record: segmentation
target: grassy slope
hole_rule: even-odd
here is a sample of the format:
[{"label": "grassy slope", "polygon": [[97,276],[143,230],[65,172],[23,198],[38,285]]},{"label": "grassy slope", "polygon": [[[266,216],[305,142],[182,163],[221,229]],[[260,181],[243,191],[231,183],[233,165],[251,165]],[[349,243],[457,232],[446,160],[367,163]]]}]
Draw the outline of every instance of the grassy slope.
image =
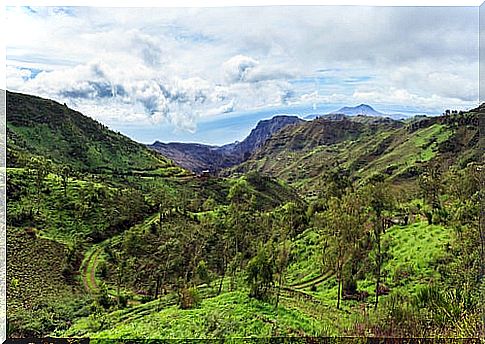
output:
[{"label": "grassy slope", "polygon": [[15,220],[17,224],[21,223],[25,226],[32,226],[39,230],[41,236],[51,238],[63,243],[72,243],[76,237],[87,236],[95,230],[104,230],[108,224],[105,211],[95,203],[91,206],[86,206],[86,201],[96,190],[114,194],[115,188],[108,184],[95,179],[78,177],[73,177],[69,179],[67,187],[67,196],[64,196],[64,190],[61,183],[61,179],[58,175],[51,173],[45,179],[39,202],[37,200],[34,178],[27,169],[19,168],[8,168],[9,185],[19,193],[13,192],[7,195],[11,201],[7,206],[10,218],[19,217],[33,209],[33,219]]},{"label": "grassy slope", "polygon": [[11,228],[7,233],[8,263],[8,272],[10,283],[8,286],[8,292],[12,302],[9,302],[9,309],[14,310],[18,307],[28,308],[33,306],[36,300],[61,294],[72,292],[73,288],[67,284],[62,272],[66,262],[67,251],[63,245],[43,238],[35,238],[35,234],[30,235],[24,230],[16,228]]},{"label": "grassy slope", "polygon": [[19,331],[25,336],[34,336],[41,332],[50,332],[66,328],[68,319],[74,320],[78,316],[83,316],[82,307],[88,300],[83,296],[74,279],[70,280],[63,274],[67,261],[67,251],[65,246],[56,242],[29,234],[23,229],[9,227],[7,233],[7,300],[8,333]]},{"label": "grassy slope", "polygon": [[[99,331],[88,321],[79,322],[64,334],[69,335],[81,335],[96,338],[208,338],[235,337],[265,337],[273,335],[324,335],[328,334],[329,325],[318,321],[289,306],[280,305],[276,311],[273,305],[252,299],[247,296],[247,291],[225,293],[213,298],[204,299],[198,308],[187,310],[181,310],[176,306],[171,306],[157,311],[157,301],[152,302],[149,306],[143,305],[129,311],[131,315],[120,320],[120,316],[123,312],[118,311],[110,314],[105,320],[106,326],[104,330]],[[147,313],[141,317],[136,316],[141,312]]]},{"label": "grassy slope", "polygon": [[373,126],[364,124],[339,131],[330,141],[327,136],[327,130],[334,130],[328,122],[311,122],[304,125],[309,128],[290,127],[277,133],[249,160],[238,166],[231,169],[232,172],[241,172],[255,170],[286,180],[293,186],[311,195],[314,188],[318,186],[323,172],[336,166],[348,169],[356,177],[365,179],[374,173],[382,173],[397,181],[402,182],[413,178],[430,162],[436,159],[464,167],[467,162],[476,160],[479,154],[478,129],[478,112],[471,112],[447,117],[433,118],[402,126],[383,124]]},{"label": "grassy slope", "polygon": [[[319,283],[313,291],[310,284],[301,290],[283,291],[277,313],[272,303],[267,303],[248,298],[246,290],[234,292],[224,292],[220,296],[203,299],[199,307],[188,310],[182,310],[175,306],[176,295],[171,294],[158,301],[152,301],[148,303],[113,312],[99,318],[83,318],[62,335],[90,336],[97,338],[191,338],[242,337],[251,336],[260,337],[274,335],[344,335],[350,331],[355,322],[363,319],[362,307],[371,308],[373,300],[373,281],[368,279],[359,282],[359,289],[369,291],[369,298],[363,302],[344,300],[340,311],[335,308],[337,292],[336,277],[332,276]],[[406,226],[395,226],[389,229],[385,235],[385,240],[391,240],[390,253],[392,257],[386,265],[387,276],[384,283],[391,288],[391,293],[403,293],[414,294],[420,286],[429,284],[439,276],[435,269],[435,263],[445,252],[447,243],[452,235],[451,231],[441,226],[435,225],[429,226],[422,221]],[[293,260],[290,264],[287,273],[286,284],[297,281],[306,281],[320,274],[318,236],[311,229],[300,235],[292,245]],[[381,302],[385,302],[387,296],[381,296]]]},{"label": "grassy slope", "polygon": [[[384,236],[383,241],[388,241],[390,257],[384,268],[386,276],[383,282],[391,289],[391,293],[401,293],[411,295],[415,295],[420,286],[425,286],[435,282],[439,279],[439,274],[436,270],[437,261],[445,255],[449,243],[453,235],[452,230],[438,225],[429,225],[425,222],[418,222],[407,226],[395,226],[390,228]],[[321,256],[315,252],[319,250],[317,234],[310,230],[302,234],[294,244],[293,249],[300,254],[295,256],[296,260],[291,263],[288,269],[289,280],[302,276],[303,281],[322,274],[316,261]],[[366,302],[348,301],[343,301],[343,309],[351,313],[347,318],[343,316],[341,320],[335,319],[334,326],[340,326],[342,331],[351,327],[353,319],[360,317],[361,305],[367,304],[370,309],[374,298],[374,281],[368,278],[358,282],[358,290],[365,290],[370,294]],[[315,290],[310,283],[303,290],[319,299],[324,304],[332,308],[328,309],[330,318],[335,309],[337,298],[337,283],[334,275],[317,284]],[[388,296],[382,296],[380,301],[385,300]],[[318,269],[311,271],[311,266]]]},{"label": "grassy slope", "polygon": [[385,171],[391,168],[394,175],[400,175],[408,168],[420,163],[427,162],[436,156],[438,150],[438,146],[445,141],[453,134],[452,130],[441,124],[434,124],[429,127],[417,131],[406,136],[401,136],[400,133],[396,133],[396,139],[383,154],[363,168],[357,171],[362,175],[368,175],[375,171]]},{"label": "grassy slope", "polygon": [[[15,93],[7,92],[7,130],[9,165],[18,164],[32,155],[43,156],[56,163],[69,165],[77,169],[93,171],[116,171],[120,172],[135,171],[154,171],[175,166],[172,162],[151,151],[143,145],[135,142],[127,137],[112,131],[98,122],[54,101],[32,96]],[[173,173],[182,173],[183,169],[177,168]]]},{"label": "grassy slope", "polygon": [[[126,217],[126,212],[137,212],[141,215],[148,210],[150,201],[141,190],[149,190],[169,184],[179,190],[169,179],[186,175],[186,171],[176,166],[170,161],[122,135],[111,131],[99,123],[54,101],[26,95],[7,92],[7,158],[9,167],[7,171],[7,231],[9,248],[7,256],[9,271],[8,278],[9,332],[15,335],[37,336],[51,332],[54,328],[64,326],[81,311],[84,298],[80,281],[72,274],[81,262],[83,251],[95,236],[118,232],[135,220],[136,216]],[[36,171],[26,168],[32,156],[43,157],[52,162],[47,168],[47,173],[39,187],[35,180]],[[60,172],[62,163],[71,167],[65,196]],[[71,258],[69,273],[65,274],[68,247],[75,247],[75,253]],[[158,177],[143,177],[115,176],[112,172],[130,174],[140,172]],[[23,231],[28,228],[37,233],[37,239],[26,236]],[[141,198],[145,197],[145,204],[131,196],[136,189]]]},{"label": "grassy slope", "polygon": [[[387,275],[384,283],[394,290],[414,294],[419,285],[425,285],[437,280],[440,276],[436,270],[436,262],[445,255],[447,246],[453,235],[452,230],[439,225],[429,225],[425,222],[417,222],[406,226],[393,226],[384,234],[383,241],[388,241],[390,258],[385,265],[384,269]],[[319,236],[311,230],[301,236],[293,245],[297,252],[303,251],[289,267],[288,272],[290,279],[294,276],[305,276],[303,280],[322,274],[320,270],[311,270],[311,267],[318,267],[315,261],[320,255],[316,253],[319,249],[318,242],[315,238]],[[332,277],[317,286],[316,296],[321,297],[323,301],[332,304],[336,302],[337,288],[335,277]],[[359,282],[359,289],[368,291],[371,297],[374,293],[374,285],[372,280],[367,279]],[[310,293],[310,285],[305,289]]]},{"label": "grassy slope", "polygon": [[406,226],[394,226],[386,233],[384,238],[390,242],[390,248],[389,250],[391,258],[387,264],[388,276],[388,283],[397,289],[405,289],[411,293],[414,294],[419,285],[426,285],[431,283],[439,278],[439,274],[436,270],[436,265],[439,259],[444,256],[447,246],[452,238],[453,234],[452,230],[439,225],[428,225],[425,221]]}]

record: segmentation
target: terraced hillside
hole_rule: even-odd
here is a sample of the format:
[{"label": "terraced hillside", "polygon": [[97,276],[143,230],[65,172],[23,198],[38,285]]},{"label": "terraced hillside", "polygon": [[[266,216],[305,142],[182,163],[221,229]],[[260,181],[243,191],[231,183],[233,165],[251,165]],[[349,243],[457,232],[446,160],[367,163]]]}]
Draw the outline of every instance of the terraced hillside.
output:
[{"label": "terraced hillside", "polygon": [[68,272],[70,264],[76,264],[76,257],[79,252],[73,252],[64,245],[38,236],[34,228],[28,228],[24,229],[9,227],[7,233],[7,310],[8,318],[7,329],[8,335],[19,333],[27,337],[34,337],[41,333],[49,333],[53,331],[66,329],[69,325],[68,320],[87,313],[85,307],[89,305],[89,299],[84,296],[76,281],[75,276],[69,276]]},{"label": "terraced hillside", "polygon": [[333,118],[322,117],[299,125],[285,128],[275,134],[247,161],[226,173],[240,173],[253,170],[286,180],[299,188],[308,189],[317,185],[321,174],[336,167],[347,170],[357,178],[365,178],[375,173],[382,173],[394,180],[404,180],[416,178],[430,163],[437,161],[441,164],[464,166],[470,162],[480,159],[479,138],[479,108],[467,112],[439,117],[419,118],[405,122],[376,118],[338,116]]}]

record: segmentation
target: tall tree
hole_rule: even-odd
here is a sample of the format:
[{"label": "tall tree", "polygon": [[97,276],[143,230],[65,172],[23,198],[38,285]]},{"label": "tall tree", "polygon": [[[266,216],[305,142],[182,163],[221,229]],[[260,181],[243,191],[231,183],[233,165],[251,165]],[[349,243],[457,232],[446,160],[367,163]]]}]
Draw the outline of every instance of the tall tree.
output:
[{"label": "tall tree", "polygon": [[60,170],[60,174],[62,179],[62,183],[65,199],[67,196],[67,190],[68,182],[71,172],[71,170],[69,166],[65,165],[63,166],[62,166]]},{"label": "tall tree", "polygon": [[250,296],[262,300],[266,299],[274,282],[275,264],[275,260],[273,256],[273,243],[269,242],[264,245],[261,245],[256,256],[249,261],[246,268],[248,285],[250,286]]},{"label": "tall tree", "polygon": [[232,239],[233,245],[233,250],[232,259],[229,265],[231,272],[231,286],[234,287],[236,274],[242,262],[243,252],[247,243],[245,234],[248,230],[249,224],[246,220],[249,214],[248,213],[251,208],[251,194],[248,182],[244,179],[238,179],[230,189],[227,197],[230,203],[226,219],[229,235]]},{"label": "tall tree", "polygon": [[377,310],[378,305],[382,273],[382,267],[386,255],[383,248],[385,248],[382,244],[382,236],[386,229],[384,213],[392,209],[394,204],[394,199],[388,185],[381,176],[374,178],[372,178],[364,190],[369,208],[369,217],[372,227],[371,236],[373,243],[373,248],[375,252],[373,272],[375,277],[375,301],[374,306]]},{"label": "tall tree", "polygon": [[337,303],[337,309],[340,308],[342,290],[344,266],[358,247],[358,241],[363,237],[364,211],[363,204],[360,195],[356,193],[347,193],[342,198],[332,197],[328,203],[328,208],[323,217],[323,221],[324,227],[322,235],[326,240],[323,244],[325,247],[326,260],[327,266],[335,271],[338,284]]},{"label": "tall tree", "polygon": [[[44,185],[45,179],[49,172],[51,164],[50,160],[48,160],[43,157],[32,157],[30,160],[28,165],[30,173],[34,175],[35,182],[36,188],[36,204],[38,205],[40,204],[41,192]],[[37,212],[40,210],[37,208]]]}]

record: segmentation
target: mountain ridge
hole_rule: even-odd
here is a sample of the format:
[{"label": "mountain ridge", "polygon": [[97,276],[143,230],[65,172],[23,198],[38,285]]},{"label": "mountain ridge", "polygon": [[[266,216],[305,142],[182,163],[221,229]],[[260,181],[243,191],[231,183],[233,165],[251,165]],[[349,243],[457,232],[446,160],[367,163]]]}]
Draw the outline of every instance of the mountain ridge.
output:
[{"label": "mountain ridge", "polygon": [[251,156],[252,153],[271,137],[272,134],[285,127],[303,122],[298,116],[279,115],[266,120],[259,121],[246,138],[240,142],[235,142],[220,146],[195,143],[184,143],[176,142],[164,143],[156,141],[148,147],[171,159],[181,166],[197,173],[207,170],[215,173],[221,169],[236,165],[244,161]]},{"label": "mountain ridge", "polygon": [[179,169],[173,163],[162,155],[156,154],[140,143],[136,142],[120,133],[115,132],[99,122],[83,114],[55,101],[35,96],[7,91],[6,95],[7,125],[7,162],[9,167],[26,165],[32,157],[43,157],[51,161],[55,164],[66,165],[72,168],[93,172],[109,172],[130,173],[137,170],[147,172],[160,171],[168,168]]},{"label": "mountain ridge", "polygon": [[223,176],[254,171],[285,180],[290,183],[297,181],[307,189],[318,185],[318,176],[337,167],[348,171],[356,178],[363,178],[377,172],[395,180],[411,180],[425,170],[430,163],[446,161],[446,165],[456,165],[460,168],[464,168],[468,162],[480,159],[480,153],[479,120],[479,116],[484,106],[466,112],[449,115],[428,117],[418,117],[411,121],[404,122],[381,117],[377,120],[366,116],[347,116],[340,114],[320,117],[293,128],[285,128],[276,133],[247,160],[241,164],[223,172]]}]

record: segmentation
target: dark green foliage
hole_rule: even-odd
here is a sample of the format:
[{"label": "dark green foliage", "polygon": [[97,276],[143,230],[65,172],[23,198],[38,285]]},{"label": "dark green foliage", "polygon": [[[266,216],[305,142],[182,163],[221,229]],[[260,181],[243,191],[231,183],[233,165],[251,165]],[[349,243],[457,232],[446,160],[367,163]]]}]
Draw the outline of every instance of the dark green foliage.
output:
[{"label": "dark green foliage", "polygon": [[371,178],[369,183],[365,189],[366,199],[369,206],[369,212],[372,229],[370,237],[372,242],[372,251],[370,255],[371,271],[375,279],[375,302],[374,307],[377,308],[378,306],[381,284],[381,280],[383,276],[382,266],[389,257],[387,251],[387,247],[386,243],[382,241],[382,237],[389,225],[386,217],[393,209],[395,202],[394,196],[392,194],[389,185],[385,183],[383,176],[379,175]]},{"label": "dark green foliage", "polygon": [[246,273],[247,275],[246,280],[250,288],[250,296],[260,300],[265,300],[269,297],[271,289],[274,284],[274,275],[276,268],[274,260],[272,242],[260,247],[256,256],[249,261],[246,268]]}]

